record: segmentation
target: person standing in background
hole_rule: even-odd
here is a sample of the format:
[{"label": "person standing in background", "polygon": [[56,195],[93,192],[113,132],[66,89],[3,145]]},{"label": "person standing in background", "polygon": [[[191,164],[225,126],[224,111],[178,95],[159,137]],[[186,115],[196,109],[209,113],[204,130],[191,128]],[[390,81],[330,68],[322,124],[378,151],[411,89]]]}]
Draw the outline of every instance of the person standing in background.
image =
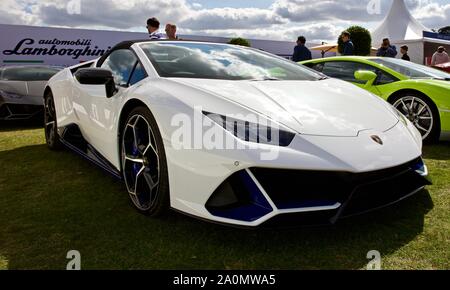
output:
[{"label": "person standing in background", "polygon": [[449,56],[446,51],[445,48],[446,47],[440,46],[437,51],[433,54],[432,59],[431,65],[433,66],[445,63],[450,62]]},{"label": "person standing in background", "polygon": [[404,45],[401,47],[401,51],[402,57],[401,59],[406,61],[410,61],[410,58],[408,54],[408,50],[409,50],[408,46]]},{"label": "person standing in background", "polygon": [[377,56],[382,57],[386,57],[395,58],[397,55],[398,54],[396,46],[390,44],[390,40],[387,38],[385,38],[380,48],[378,49]]},{"label": "person standing in background", "polygon": [[165,30],[167,37],[167,39],[172,40],[178,40],[177,31],[177,26],[175,24],[169,23],[166,26]]},{"label": "person standing in background", "polygon": [[294,62],[298,62],[312,59],[312,55],[310,50],[306,47],[306,39],[304,36],[300,36],[297,41],[297,45],[294,49],[294,53],[292,59]]},{"label": "person standing in background", "polygon": [[350,38],[351,38],[351,34],[347,31],[344,31],[342,34],[342,39],[344,43],[343,46],[343,50],[342,55],[345,56],[350,56],[354,55],[354,45]]},{"label": "person standing in background", "polygon": [[159,32],[160,24],[159,20],[157,18],[153,17],[147,20],[147,27],[149,34],[149,38],[153,40],[162,39],[166,38],[165,37],[162,33]]}]

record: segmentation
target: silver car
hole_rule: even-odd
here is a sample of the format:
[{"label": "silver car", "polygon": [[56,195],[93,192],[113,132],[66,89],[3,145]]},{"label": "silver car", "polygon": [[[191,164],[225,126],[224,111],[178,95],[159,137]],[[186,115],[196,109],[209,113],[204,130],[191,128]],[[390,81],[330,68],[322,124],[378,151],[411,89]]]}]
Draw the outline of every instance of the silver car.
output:
[{"label": "silver car", "polygon": [[13,66],[9,67],[4,67],[0,68],[0,120],[22,120],[29,119],[39,114],[43,111],[43,96],[45,85],[50,78],[63,68],[58,67],[40,66]]}]

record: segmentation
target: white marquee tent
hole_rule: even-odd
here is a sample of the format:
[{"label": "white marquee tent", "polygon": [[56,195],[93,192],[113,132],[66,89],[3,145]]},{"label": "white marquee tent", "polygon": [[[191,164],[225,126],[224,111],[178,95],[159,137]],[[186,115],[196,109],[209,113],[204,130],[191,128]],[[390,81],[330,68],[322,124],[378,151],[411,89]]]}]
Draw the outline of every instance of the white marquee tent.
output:
[{"label": "white marquee tent", "polygon": [[393,0],[392,6],[388,14],[379,26],[372,33],[372,39],[374,44],[380,44],[385,37],[389,38],[394,41],[405,40],[415,40],[423,38],[423,31],[431,31],[424,26],[413,17],[407,8],[404,0]]},{"label": "white marquee tent", "polygon": [[[399,51],[399,46],[406,45],[409,47],[409,53],[411,60],[417,63],[428,63],[433,53],[440,44],[450,48],[450,41],[446,39],[439,39],[439,35],[433,32],[418,21],[412,16],[406,5],[404,0],[393,0],[393,3],[387,15],[381,23],[372,33],[372,46],[379,47],[384,38],[389,38],[392,44],[396,45]],[[401,57],[400,52],[397,57]]]}]

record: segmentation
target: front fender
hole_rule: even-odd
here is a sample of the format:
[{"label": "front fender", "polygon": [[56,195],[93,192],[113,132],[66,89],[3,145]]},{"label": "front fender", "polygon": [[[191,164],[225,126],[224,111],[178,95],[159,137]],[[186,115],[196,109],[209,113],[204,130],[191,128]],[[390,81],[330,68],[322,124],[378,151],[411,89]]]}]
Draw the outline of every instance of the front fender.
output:
[{"label": "front fender", "polygon": [[439,112],[441,124],[441,131],[450,131],[450,82],[443,81],[427,80],[407,80],[405,81],[401,81],[396,83],[383,86],[379,86],[379,90],[382,91],[382,97],[389,101],[398,93],[404,90],[410,90],[416,91],[428,97],[436,106]]}]

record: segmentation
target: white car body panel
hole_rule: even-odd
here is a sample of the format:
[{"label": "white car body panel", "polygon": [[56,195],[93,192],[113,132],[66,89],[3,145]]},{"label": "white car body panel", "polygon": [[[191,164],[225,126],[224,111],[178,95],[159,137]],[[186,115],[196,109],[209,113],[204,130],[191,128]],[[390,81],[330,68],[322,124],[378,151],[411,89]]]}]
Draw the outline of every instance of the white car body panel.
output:
[{"label": "white car body panel", "polygon": [[[209,93],[237,103],[278,121],[301,134],[329,136],[354,137],[362,130],[372,129],[383,131],[391,129],[399,120],[393,115],[380,119],[380,114],[384,113],[386,109],[385,105],[379,102],[378,98],[372,96],[368,93],[363,93],[356,86],[333,79],[323,80],[319,88],[315,82],[308,81],[258,82],[246,81],[234,82],[219,80],[179,79],[175,81]],[[370,107],[370,111],[360,109]],[[371,97],[364,98],[360,95],[366,95]]]}]

